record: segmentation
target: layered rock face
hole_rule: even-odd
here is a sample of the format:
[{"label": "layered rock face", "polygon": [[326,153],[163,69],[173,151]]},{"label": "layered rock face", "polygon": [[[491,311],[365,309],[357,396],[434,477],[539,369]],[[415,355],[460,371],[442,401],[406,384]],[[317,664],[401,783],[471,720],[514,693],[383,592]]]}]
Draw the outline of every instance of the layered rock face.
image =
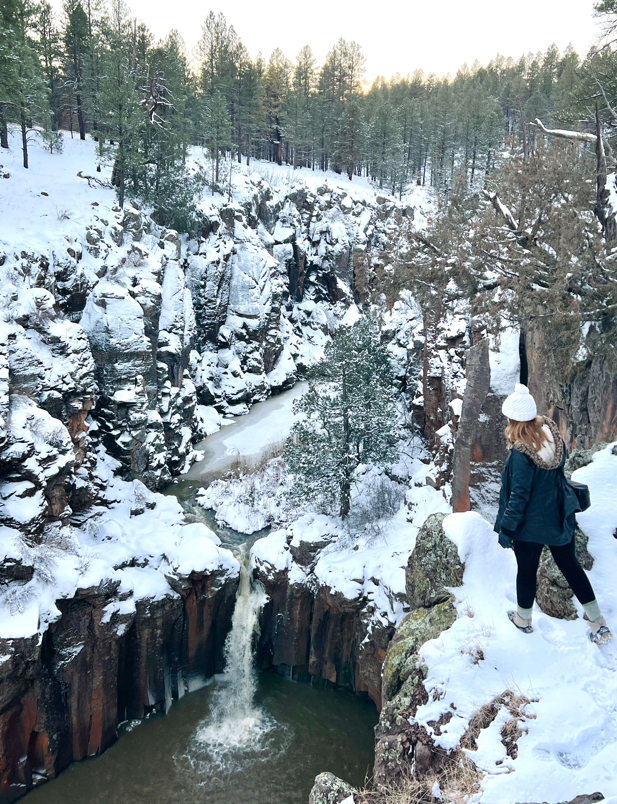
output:
[{"label": "layered rock face", "polygon": [[118,722],[140,718],[153,711],[167,711],[171,703],[223,668],[223,648],[235,600],[235,582],[227,581],[223,573],[194,573],[174,583],[177,591],[159,599],[138,600],[130,613],[121,605],[127,595],[118,594],[119,581],[103,584],[96,588],[79,589],[73,598],[57,601],[61,617],[42,634],[23,639],[0,640],[3,661],[0,665],[0,801],[9,802],[62,771],[71,762],[101,753],[116,739]]},{"label": "layered rock face", "polygon": [[119,463],[122,476],[158,489],[193,461],[192,442],[201,435],[198,405],[214,405],[222,412],[243,413],[251,403],[290,385],[319,359],[334,324],[337,302],[353,300],[352,254],[379,254],[401,213],[396,203],[370,204],[326,185],[313,192],[301,183],[275,192],[262,178],[243,176],[234,203],[204,206],[196,233],[189,237],[158,227],[138,207],[105,208],[94,201],[91,224],[57,239],[42,253],[35,248],[3,253],[0,260],[3,312],[0,334],[0,454],[4,481],[0,490],[0,521],[38,533],[44,522],[64,521],[96,499],[96,448],[100,443]]},{"label": "layered rock face", "polygon": [[558,424],[568,447],[586,449],[599,442],[609,442],[617,438],[617,373],[611,356],[598,355],[588,348],[588,342],[592,344],[595,332],[593,326],[584,331],[574,367],[574,376],[567,384],[559,378],[551,379],[556,373],[548,369],[550,360],[542,333],[535,331],[526,333],[526,351],[529,370],[529,387],[538,400],[538,406],[549,413]]},{"label": "layered rock face", "polygon": [[254,576],[263,583],[269,598],[260,616],[260,632],[257,650],[257,663],[261,668],[272,667],[290,678],[341,687],[370,696],[377,706],[381,707],[381,670],[387,647],[395,629],[374,603],[362,595],[350,598],[323,582],[314,571],[319,551],[335,537],[325,534],[317,541],[303,541],[289,536],[289,547],[284,547],[281,555],[289,560],[289,567],[270,563],[261,550],[253,554]]}]

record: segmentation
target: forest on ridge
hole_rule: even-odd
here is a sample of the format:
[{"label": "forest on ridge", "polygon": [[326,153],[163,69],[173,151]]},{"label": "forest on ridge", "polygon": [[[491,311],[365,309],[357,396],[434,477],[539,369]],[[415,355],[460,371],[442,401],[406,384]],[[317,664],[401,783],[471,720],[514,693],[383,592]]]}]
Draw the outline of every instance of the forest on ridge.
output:
[{"label": "forest on ridge", "polygon": [[553,44],[546,52],[513,58],[498,56],[486,66],[464,64],[453,78],[422,74],[376,79],[368,89],[363,82],[365,61],[360,44],[339,39],[319,66],[308,44],[292,60],[278,47],[268,56],[252,58],[224,14],[207,14],[196,51],[189,54],[175,29],[158,42],[145,24],[133,18],[124,0],[66,0],[59,16],[47,1],[5,0],[0,21],[0,117],[5,148],[7,122],[19,123],[24,131],[24,160],[30,126],[43,126],[50,148],[58,144],[57,128],[69,129],[83,139],[88,132],[99,140],[102,158],[110,142],[118,145],[118,183],[123,192],[155,198],[172,187],[191,143],[206,146],[215,158],[213,182],[221,182],[220,156],[225,153],[248,160],[255,158],[369,177],[399,196],[411,180],[441,189],[451,189],[461,169],[471,187],[494,168],[505,138],[510,147],[534,148],[535,131],[530,125],[538,116],[548,125],[594,127],[594,105],[599,99],[607,125],[615,123],[609,99],[617,81],[615,58],[611,49],[599,49],[582,58],[570,47],[562,54]]},{"label": "forest on ridge", "polygon": [[[383,296],[392,303],[402,287],[411,288],[432,314],[466,296],[476,313],[490,315],[496,301],[507,321],[544,328],[555,347],[556,377],[578,357],[601,350],[612,356],[617,295],[612,267],[615,219],[607,177],[615,167],[610,142],[617,129],[617,55],[612,45],[617,9],[616,0],[601,0],[594,11],[605,23],[605,38],[583,58],[571,48],[562,53],[553,45],[544,52],[515,58],[498,56],[487,65],[463,65],[453,78],[422,74],[379,78],[366,88],[361,45],[340,38],[320,66],[307,44],[292,61],[280,49],[252,58],[224,14],[207,14],[196,51],[189,54],[176,30],[158,42],[145,24],[133,18],[124,0],[65,0],[61,16],[44,0],[5,0],[0,21],[0,123],[2,147],[8,147],[8,124],[16,124],[21,133],[24,168],[28,166],[28,142],[40,135],[49,151],[62,148],[61,128],[82,139],[88,134],[96,140],[99,163],[113,165],[112,178],[121,208],[127,199],[147,204],[157,222],[188,232],[194,223],[195,205],[204,189],[230,194],[234,165],[255,159],[366,178],[383,191],[401,199],[415,185],[432,188],[439,209],[425,236],[403,226],[385,250],[380,266],[365,266],[361,255],[354,258],[354,293],[359,302]],[[575,321],[586,322],[586,347],[581,350]],[[203,148],[208,164],[188,158],[192,146]]]}]

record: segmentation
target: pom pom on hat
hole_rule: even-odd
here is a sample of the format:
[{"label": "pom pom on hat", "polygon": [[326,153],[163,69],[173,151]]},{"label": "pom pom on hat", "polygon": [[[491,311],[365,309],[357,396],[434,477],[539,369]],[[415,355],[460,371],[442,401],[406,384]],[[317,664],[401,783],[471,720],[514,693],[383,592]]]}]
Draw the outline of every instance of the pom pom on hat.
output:
[{"label": "pom pom on hat", "polygon": [[514,393],[507,397],[502,406],[502,413],[507,417],[515,421],[532,421],[537,415],[537,407],[534,399],[525,385],[518,383],[515,386]]}]

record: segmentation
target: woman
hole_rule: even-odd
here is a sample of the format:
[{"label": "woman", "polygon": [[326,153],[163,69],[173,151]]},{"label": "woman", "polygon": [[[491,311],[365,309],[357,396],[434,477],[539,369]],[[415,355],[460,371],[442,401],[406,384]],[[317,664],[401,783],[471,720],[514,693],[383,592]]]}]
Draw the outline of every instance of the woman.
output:
[{"label": "woman", "polygon": [[532,633],[532,614],[536,591],[536,577],[543,546],[548,545],[555,561],[583,608],[591,630],[590,639],[599,644],[611,638],[611,634],[602,615],[589,580],[576,558],[574,534],[575,522],[574,513],[565,516],[565,446],[554,421],[537,415],[536,402],[525,385],[516,384],[514,392],[503,403],[502,412],[509,419],[505,432],[510,452],[503,471],[498,515],[494,529],[499,535],[499,543],[505,547],[513,547],[518,566],[516,586],[517,592],[517,610],[508,612],[509,620],[525,634]]}]

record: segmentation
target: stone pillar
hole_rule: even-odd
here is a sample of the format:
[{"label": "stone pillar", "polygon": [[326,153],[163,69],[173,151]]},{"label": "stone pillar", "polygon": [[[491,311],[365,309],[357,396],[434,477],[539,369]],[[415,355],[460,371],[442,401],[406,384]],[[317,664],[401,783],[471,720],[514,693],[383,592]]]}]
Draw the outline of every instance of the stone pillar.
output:
[{"label": "stone pillar", "polygon": [[488,339],[483,339],[469,349],[466,354],[466,384],[460,420],[458,424],[454,453],[453,471],[452,504],[454,512],[470,511],[470,495],[469,490],[471,470],[472,448],[475,439],[480,413],[490,389],[490,372]]}]

